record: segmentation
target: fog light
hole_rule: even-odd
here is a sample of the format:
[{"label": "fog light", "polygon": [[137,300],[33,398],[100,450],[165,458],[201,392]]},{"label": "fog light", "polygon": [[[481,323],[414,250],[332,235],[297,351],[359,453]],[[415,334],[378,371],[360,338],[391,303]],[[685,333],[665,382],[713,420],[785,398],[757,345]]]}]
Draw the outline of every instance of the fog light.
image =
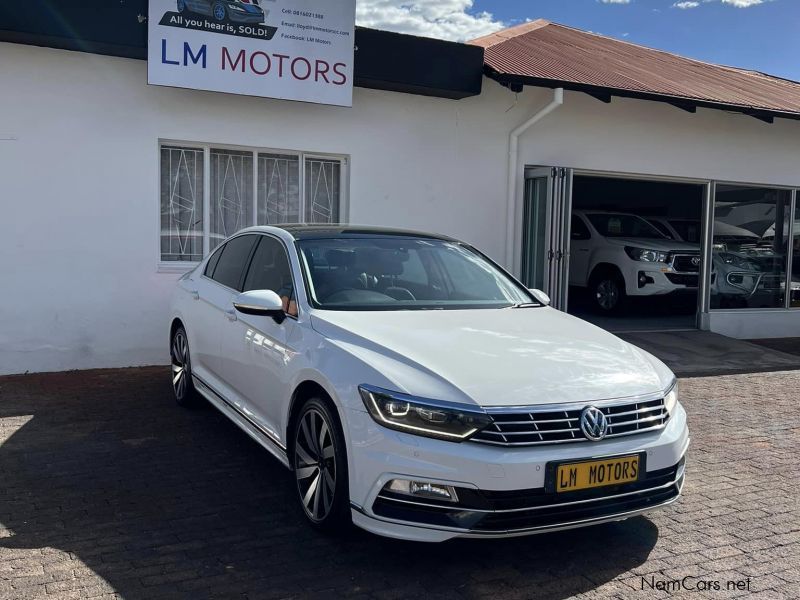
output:
[{"label": "fog light", "polygon": [[638,274],[637,283],[639,288],[643,288],[646,284],[652,284],[656,281],[644,271],[639,271]]},{"label": "fog light", "polygon": [[383,489],[396,493],[417,497],[435,499],[453,502],[458,502],[458,498],[455,489],[451,486],[427,482],[403,480],[394,479],[385,485]]}]

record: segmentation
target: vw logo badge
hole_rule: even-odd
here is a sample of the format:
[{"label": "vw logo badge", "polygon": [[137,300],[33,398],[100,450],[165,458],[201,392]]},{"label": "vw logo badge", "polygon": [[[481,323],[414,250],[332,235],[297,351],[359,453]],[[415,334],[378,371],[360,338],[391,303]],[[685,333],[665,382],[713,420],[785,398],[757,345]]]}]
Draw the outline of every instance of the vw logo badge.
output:
[{"label": "vw logo badge", "polygon": [[601,410],[593,406],[588,406],[581,411],[580,422],[580,426],[585,437],[592,441],[600,441],[606,436],[607,430],[607,421],[606,417]]},{"label": "vw logo badge", "polygon": [[696,257],[692,257],[691,262],[693,266],[699,266],[701,261],[700,257],[698,256],[694,256]]}]

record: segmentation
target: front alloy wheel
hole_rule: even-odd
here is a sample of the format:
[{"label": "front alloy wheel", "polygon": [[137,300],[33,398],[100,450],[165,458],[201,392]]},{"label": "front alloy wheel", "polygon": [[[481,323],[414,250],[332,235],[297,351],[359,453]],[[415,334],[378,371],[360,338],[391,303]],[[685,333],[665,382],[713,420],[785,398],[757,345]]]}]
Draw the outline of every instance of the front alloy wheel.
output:
[{"label": "front alloy wheel", "polygon": [[347,472],[343,437],[336,422],[327,405],[315,397],[306,403],[295,426],[293,450],[293,462],[299,498],[306,516],[314,526],[324,529],[333,529],[341,527],[349,521],[349,502],[347,490]]}]

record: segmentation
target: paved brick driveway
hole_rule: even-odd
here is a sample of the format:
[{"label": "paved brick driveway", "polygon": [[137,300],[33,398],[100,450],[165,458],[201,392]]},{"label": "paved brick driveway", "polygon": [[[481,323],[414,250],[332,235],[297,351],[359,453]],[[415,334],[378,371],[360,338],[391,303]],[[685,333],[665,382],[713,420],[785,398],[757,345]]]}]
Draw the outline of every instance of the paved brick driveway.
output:
[{"label": "paved brick driveway", "polygon": [[708,594],[721,599],[749,593],[724,589],[730,579],[765,597],[800,598],[800,433],[797,402],[800,397],[800,372],[683,380],[680,387],[690,416],[693,437],[684,499],[655,515],[578,531],[498,541],[457,541],[435,546],[398,542],[356,532],[344,539],[325,538],[307,529],[293,503],[290,477],[271,457],[213,409],[183,411],[172,403],[166,370],[150,368],[0,378],[0,598],[122,597],[126,598],[431,597],[595,598],[704,597],[702,592],[642,590],[642,579],[659,586],[689,574],[692,587],[701,579],[719,581],[724,590]]}]

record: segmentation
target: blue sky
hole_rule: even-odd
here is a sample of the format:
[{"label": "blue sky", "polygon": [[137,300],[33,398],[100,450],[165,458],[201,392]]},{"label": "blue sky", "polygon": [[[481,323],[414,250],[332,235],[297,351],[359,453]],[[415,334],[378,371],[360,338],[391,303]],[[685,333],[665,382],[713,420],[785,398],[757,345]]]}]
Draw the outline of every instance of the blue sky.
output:
[{"label": "blue sky", "polygon": [[672,0],[357,0],[359,23],[370,26],[449,39],[469,39],[502,27],[532,19],[541,18],[707,61],[758,70],[800,81],[800,0],[702,0],[681,2]]}]

